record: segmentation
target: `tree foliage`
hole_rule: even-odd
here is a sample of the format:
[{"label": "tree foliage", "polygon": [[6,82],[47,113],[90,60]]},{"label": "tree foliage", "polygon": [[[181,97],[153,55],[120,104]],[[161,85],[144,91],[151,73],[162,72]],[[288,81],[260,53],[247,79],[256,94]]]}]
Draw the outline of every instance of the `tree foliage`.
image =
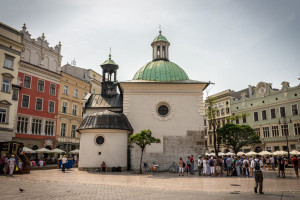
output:
[{"label": "tree foliage", "polygon": [[261,143],[260,136],[254,132],[254,130],[248,125],[240,125],[229,123],[220,128],[217,129],[217,133],[221,136],[224,143],[228,146],[230,146],[236,154],[240,151],[242,147],[251,145]]},{"label": "tree foliage", "polygon": [[218,110],[217,106],[215,102],[217,99],[212,97],[208,97],[205,102],[207,107],[205,111],[205,113],[208,119],[208,123],[210,124],[212,128],[213,140],[214,149],[217,157],[218,155],[218,154],[221,142],[222,142],[222,138],[216,131],[217,129],[220,125],[217,120],[216,115],[216,114]]},{"label": "tree foliage", "polygon": [[151,145],[153,143],[160,143],[160,139],[158,138],[153,137],[152,134],[151,130],[147,129],[149,130],[143,130],[139,133],[134,134],[129,137],[129,145],[131,145],[133,143],[140,147],[141,149],[140,167],[140,173],[142,173],[142,160],[144,151],[147,145]]}]

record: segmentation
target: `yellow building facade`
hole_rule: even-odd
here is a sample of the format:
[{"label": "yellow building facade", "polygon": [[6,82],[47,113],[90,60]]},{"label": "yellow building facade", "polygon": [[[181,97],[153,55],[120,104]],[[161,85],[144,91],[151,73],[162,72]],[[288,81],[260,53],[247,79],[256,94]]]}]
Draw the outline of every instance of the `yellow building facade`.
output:
[{"label": "yellow building facade", "polygon": [[67,152],[79,148],[79,140],[80,136],[78,132],[76,132],[83,119],[82,114],[82,108],[84,107],[82,99],[89,93],[91,87],[89,82],[85,80],[82,80],[63,71],[61,73],[62,76],[60,85],[59,96],[58,114],[56,135],[57,139],[57,146],[61,149]]},{"label": "yellow building facade", "polygon": [[89,69],[88,68],[87,72],[91,86],[90,93],[97,94],[101,94],[101,84],[102,76],[93,70]]},{"label": "yellow building facade", "polygon": [[17,30],[5,24],[0,22],[0,81],[1,85],[0,96],[0,142],[11,141],[14,134],[13,129],[15,121],[15,116],[17,112],[18,99],[18,95],[20,88],[20,81],[18,81],[18,71],[20,63],[21,52],[23,48],[22,39],[22,34]]}]

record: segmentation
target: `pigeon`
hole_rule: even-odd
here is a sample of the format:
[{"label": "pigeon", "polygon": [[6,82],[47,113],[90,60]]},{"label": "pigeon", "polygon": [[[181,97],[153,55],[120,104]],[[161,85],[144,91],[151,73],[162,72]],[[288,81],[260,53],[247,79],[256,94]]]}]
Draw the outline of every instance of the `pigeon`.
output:
[{"label": "pigeon", "polygon": [[25,190],[21,188],[20,189],[19,187],[19,191],[22,192]]}]

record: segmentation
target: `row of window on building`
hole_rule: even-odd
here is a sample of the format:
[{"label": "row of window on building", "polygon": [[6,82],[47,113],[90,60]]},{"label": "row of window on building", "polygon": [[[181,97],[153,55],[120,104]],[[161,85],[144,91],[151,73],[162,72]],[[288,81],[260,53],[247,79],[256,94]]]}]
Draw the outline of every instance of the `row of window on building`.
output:
[{"label": "row of window on building", "polygon": [[[67,114],[68,112],[68,103],[66,102],[62,102],[62,113],[63,113]],[[78,106],[73,104],[72,107],[72,115],[77,116],[77,114]]]},{"label": "row of window on building", "polygon": [[[31,81],[32,83],[32,78],[30,76],[26,75],[24,76],[23,87],[26,88],[31,89],[32,84]],[[37,91],[42,92],[46,92],[44,91],[45,89],[45,81],[40,79],[39,79],[37,83]],[[50,83],[49,92],[50,95],[56,95],[56,85],[52,83]]]},{"label": "row of window on building", "polygon": [[[32,118],[30,123],[29,117],[23,116],[18,116],[17,125],[17,133],[29,134],[29,125],[31,122],[31,134],[39,135],[43,135],[54,136],[55,124],[55,122],[51,120],[43,120],[39,118]],[[44,128],[44,130],[41,129]]]},{"label": "row of window on building", "polygon": [[[63,93],[66,95],[69,95],[69,87],[65,85],[64,84],[64,89]],[[78,89],[74,89],[73,93],[73,97],[78,98]],[[82,99],[88,94],[85,92],[83,92]]]},{"label": "row of window on building", "polygon": [[[291,111],[292,115],[298,115],[298,111],[297,104],[293,104],[295,105],[291,105]],[[280,107],[280,117],[286,117],[286,111],[285,107]],[[270,118],[272,119],[276,118],[276,112],[275,108],[271,109],[270,110]],[[262,113],[262,120],[266,120],[268,119],[267,114],[267,110],[263,110]],[[254,112],[254,121],[259,121],[259,116],[258,112]]]},{"label": "row of window on building", "polygon": [[[22,97],[21,107],[24,108],[28,108],[29,110],[30,106],[30,96],[28,95],[23,94]],[[35,110],[42,111],[43,111],[43,106],[44,100],[42,98],[38,98],[37,96],[35,103]],[[49,113],[53,113],[55,112],[54,108],[55,110],[55,102],[50,100],[48,102],[48,111]]]},{"label": "row of window on building", "polygon": [[[32,133],[30,134],[41,135],[54,136],[55,126],[55,122],[50,120],[37,118],[31,118],[25,116],[18,116],[17,125],[17,133],[27,134]],[[61,123],[61,128],[60,132],[62,137],[66,137],[66,135],[67,123]],[[76,133],[77,125],[72,124],[71,127],[71,134],[70,132],[71,137],[75,138],[76,137]],[[29,127],[29,124],[31,124],[31,127]],[[31,123],[30,120],[30,118],[31,119]]]},{"label": "row of window on building", "polygon": [[[254,128],[255,133],[259,135],[264,138],[273,137],[279,137],[290,136],[289,129],[289,124],[281,124],[283,125],[279,125],[265,126],[261,128],[263,129],[259,128]],[[294,131],[294,135],[296,136],[300,135],[300,123],[294,123],[293,126]],[[279,130],[281,129],[281,131]],[[279,128],[280,126],[280,129]]]},{"label": "row of window on building", "polygon": [[[62,137],[66,137],[66,135],[67,123],[61,123],[61,135]],[[72,126],[71,124],[71,135],[70,133],[71,137],[75,138],[76,136],[76,132],[77,126],[73,124]]]}]

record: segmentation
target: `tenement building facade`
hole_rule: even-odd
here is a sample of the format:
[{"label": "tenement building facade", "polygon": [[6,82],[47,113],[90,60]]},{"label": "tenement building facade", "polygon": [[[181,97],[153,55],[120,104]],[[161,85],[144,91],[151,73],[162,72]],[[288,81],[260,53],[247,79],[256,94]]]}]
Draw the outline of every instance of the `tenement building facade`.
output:
[{"label": "tenement building facade", "polygon": [[83,103],[82,99],[89,93],[90,89],[90,84],[87,80],[81,79],[68,73],[73,68],[75,72],[77,67],[69,66],[67,71],[65,67],[62,67],[61,76],[62,74],[61,80],[59,94],[57,129],[58,130],[56,134],[57,141],[57,145],[59,148],[68,152],[75,149],[79,149],[79,139],[80,135],[76,131],[83,120],[82,115]]},{"label": "tenement building facade", "polygon": [[18,93],[20,88],[18,78],[18,71],[20,62],[21,52],[23,47],[22,40],[22,34],[17,30],[7,25],[0,22],[0,78],[1,87],[0,94],[0,142],[11,141],[15,135],[13,129],[15,122],[15,116],[17,111],[18,99]]},{"label": "tenement building facade", "polygon": [[22,88],[19,94],[18,110],[14,130],[15,134],[14,141],[22,142],[27,147],[34,149],[45,147],[50,149],[55,148],[55,139],[57,122],[58,104],[58,94],[60,87],[60,69],[62,56],[61,55],[61,43],[57,44],[54,48],[50,47],[47,41],[44,34],[36,39],[33,39],[27,30],[25,23],[21,32],[23,34],[22,43],[24,44],[24,48],[21,54],[21,61],[18,76],[21,81]]},{"label": "tenement building facade", "polygon": [[[210,96],[206,98],[212,98],[213,100],[213,105],[216,110],[215,117],[217,125],[217,128],[222,127],[227,123],[231,122],[232,121],[228,118],[232,116],[231,105],[231,99],[238,100],[241,98],[241,94],[244,93],[246,97],[247,97],[251,98],[255,88],[254,86],[249,85],[248,88],[235,92],[235,91],[229,89]],[[207,140],[207,153],[211,153],[215,152],[214,146],[213,143],[214,139],[213,134],[213,127],[211,121],[206,117],[206,121],[205,123],[207,131],[205,131],[207,136],[206,138]],[[225,153],[230,152],[230,148],[226,147],[223,143],[222,145],[221,143],[219,151]],[[240,119],[241,124],[242,123],[247,123],[246,118]],[[208,108],[208,104],[206,102],[205,106],[205,110],[209,109]]]},{"label": "tenement building facade", "polygon": [[[102,76],[98,73],[95,71],[91,69],[87,69],[75,66],[69,64],[65,64],[67,65],[62,66],[62,71],[80,79],[86,81],[90,83],[89,93],[96,94],[101,94],[101,84]],[[87,95],[86,93],[85,96]]]},{"label": "tenement building facade", "polygon": [[[231,103],[231,112],[234,114],[239,114],[243,112],[248,113],[245,123],[239,121],[238,123],[246,124],[250,125],[261,138],[262,144],[249,147],[244,147],[242,151],[247,152],[251,150],[258,152],[262,150],[273,152],[278,150],[291,151],[295,149],[300,149],[300,117],[299,113],[300,97],[300,85],[291,88],[288,82],[284,81],[280,89],[273,89],[272,84],[263,82],[258,83],[252,96],[248,98],[244,92],[239,99],[231,98],[230,105]],[[288,141],[288,147],[287,144],[287,139]]]}]

